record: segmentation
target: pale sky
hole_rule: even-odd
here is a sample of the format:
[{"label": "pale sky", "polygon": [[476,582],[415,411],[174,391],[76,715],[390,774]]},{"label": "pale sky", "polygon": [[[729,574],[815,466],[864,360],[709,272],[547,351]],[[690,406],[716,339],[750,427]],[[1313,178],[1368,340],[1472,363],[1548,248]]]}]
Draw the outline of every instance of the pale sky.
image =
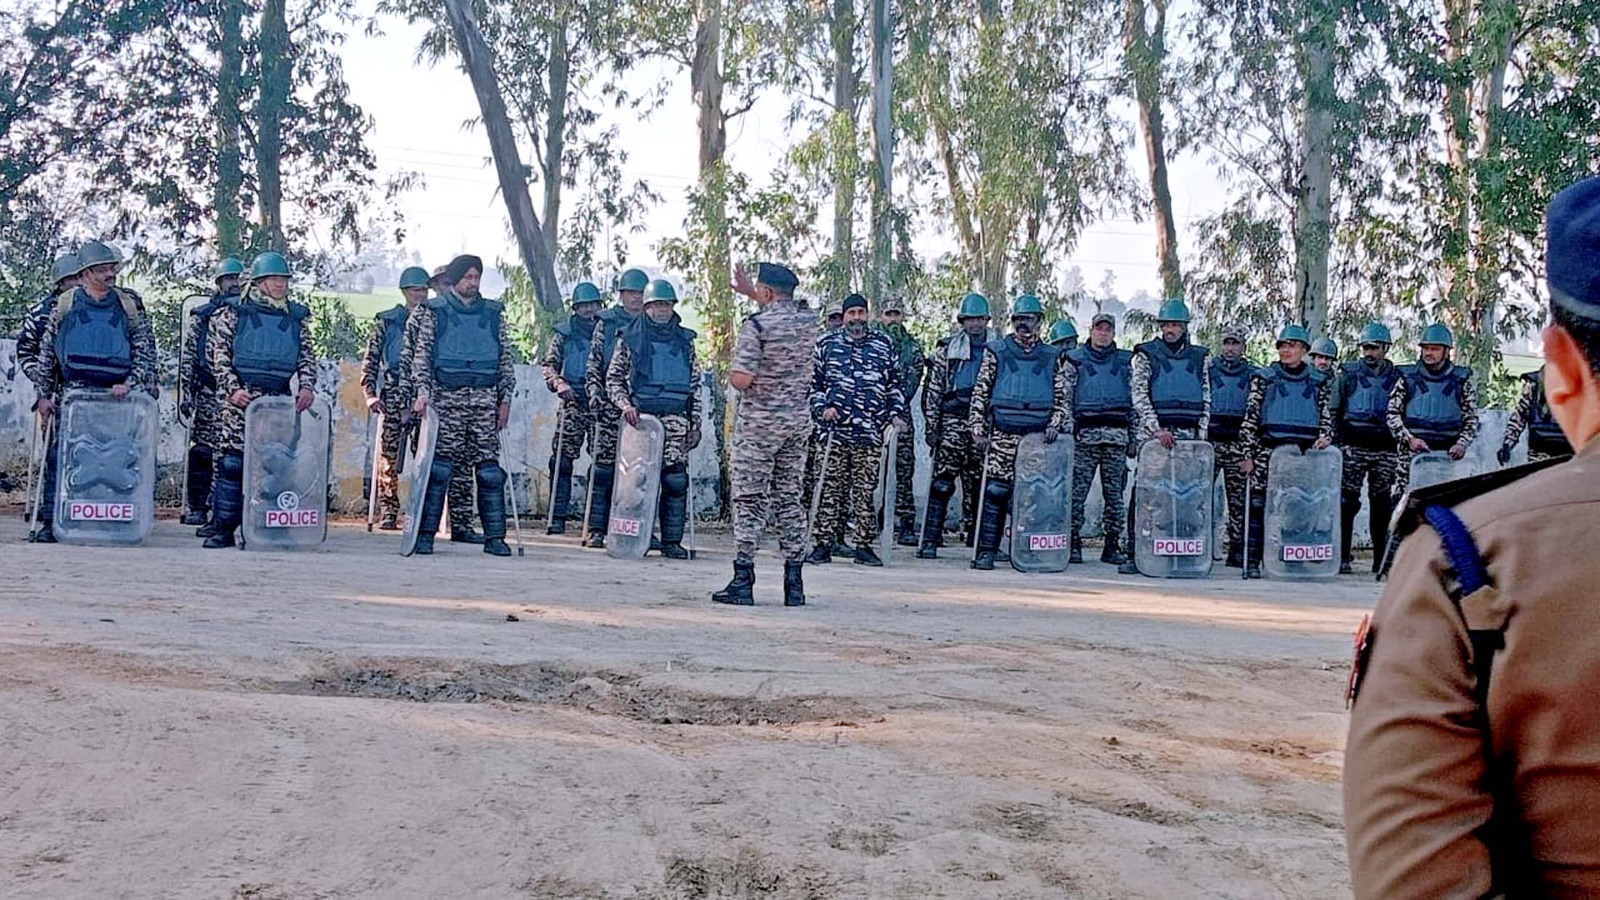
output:
[{"label": "pale sky", "polygon": [[[351,35],[344,49],[345,74],[355,100],[376,122],[369,140],[383,174],[409,170],[423,173],[427,184],[399,201],[410,222],[405,250],[418,250],[428,266],[441,264],[458,252],[472,252],[491,260],[516,258],[489,158],[488,141],[479,127],[463,131],[462,122],[479,114],[467,75],[452,66],[421,67],[412,63],[423,29],[385,18],[382,36]],[[644,233],[629,237],[631,263],[655,266],[653,244],[661,238],[680,234],[687,210],[685,196],[696,176],[697,136],[687,74],[670,66],[644,65],[631,77],[670,80],[667,102],[644,123],[620,120],[622,140],[630,158],[625,170],[630,179],[644,177],[663,198],[646,216]],[[1126,298],[1140,290],[1160,295],[1153,224],[1120,218],[1091,227],[1070,259],[1059,261],[1060,267],[1079,265],[1088,284],[1097,287],[1107,269],[1115,275],[1119,294]],[[732,164],[750,175],[754,184],[764,183],[774,160],[788,149],[782,98],[772,97],[730,125],[729,154]],[[1191,223],[1226,203],[1226,191],[1205,161],[1187,157],[1172,163],[1171,179],[1182,250],[1192,249]],[[917,250],[927,258],[953,246],[954,239],[925,224]],[[1142,148],[1129,145],[1130,168],[1144,179]],[[818,227],[831,229],[825,217]]]}]

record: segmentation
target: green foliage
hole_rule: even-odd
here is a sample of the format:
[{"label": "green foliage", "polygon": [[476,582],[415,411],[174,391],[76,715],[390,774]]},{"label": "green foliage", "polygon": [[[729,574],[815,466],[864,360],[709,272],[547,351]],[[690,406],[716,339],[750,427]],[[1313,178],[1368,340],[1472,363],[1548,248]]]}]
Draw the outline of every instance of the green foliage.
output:
[{"label": "green foliage", "polygon": [[543,358],[544,349],[548,347],[554,327],[567,317],[567,312],[557,313],[546,309],[538,303],[532,281],[521,266],[505,266],[501,267],[507,278],[507,288],[500,299],[504,304],[503,322],[508,330],[508,337],[519,362],[536,362]]},{"label": "green foliage", "polygon": [[373,326],[371,322],[358,319],[349,309],[343,300],[334,295],[320,292],[312,292],[302,298],[312,311],[311,323],[313,344],[318,358],[343,360],[360,359],[365,352],[369,334]]}]

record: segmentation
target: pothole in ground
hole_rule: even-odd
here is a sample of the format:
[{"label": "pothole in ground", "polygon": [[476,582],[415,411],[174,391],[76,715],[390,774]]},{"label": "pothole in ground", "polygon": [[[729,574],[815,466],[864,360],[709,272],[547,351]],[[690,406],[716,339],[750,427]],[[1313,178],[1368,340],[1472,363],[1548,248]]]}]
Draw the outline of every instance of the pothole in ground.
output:
[{"label": "pothole in ground", "polygon": [[793,725],[815,723],[854,726],[866,719],[881,719],[848,699],[825,696],[797,696],[770,698],[714,695],[668,685],[647,683],[642,676],[599,670],[579,670],[547,665],[474,665],[441,671],[432,663],[391,663],[341,667],[301,680],[267,683],[266,688],[274,692],[329,697],[358,697],[429,703],[469,703],[498,702],[569,707],[651,723],[723,726]]}]

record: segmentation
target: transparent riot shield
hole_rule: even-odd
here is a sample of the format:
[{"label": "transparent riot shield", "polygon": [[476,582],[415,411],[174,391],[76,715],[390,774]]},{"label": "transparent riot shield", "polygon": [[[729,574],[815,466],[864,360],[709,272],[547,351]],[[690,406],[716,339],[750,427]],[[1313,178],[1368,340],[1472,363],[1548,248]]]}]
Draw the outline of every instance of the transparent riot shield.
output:
[{"label": "transparent riot shield", "polygon": [[1070,435],[1062,435],[1055,443],[1047,444],[1042,433],[1024,435],[1019,444],[1014,471],[1012,500],[1010,561],[1013,568],[1022,572],[1059,572],[1067,570],[1070,553],[1071,481],[1073,465],[1073,442]]},{"label": "transparent riot shield", "polygon": [[874,499],[874,507],[880,514],[877,552],[885,566],[891,565],[891,556],[894,545],[895,529],[895,510],[897,475],[897,453],[899,434],[892,425],[884,430],[882,446],[883,457],[880,463],[880,477]]},{"label": "transparent riot shield", "polygon": [[[188,359],[182,355],[190,346],[190,336],[196,324],[193,313],[211,299],[201,294],[184,299],[180,311],[180,363],[205,365],[206,361],[202,360],[196,361]],[[181,413],[185,405],[184,401],[188,399],[184,395],[188,373],[180,371],[177,381],[177,387],[179,400],[180,420],[186,426],[190,424],[187,419],[182,418]]]},{"label": "transparent riot shield", "polygon": [[1208,441],[1178,441],[1170,451],[1155,440],[1144,442],[1139,451],[1134,492],[1136,533],[1132,536],[1134,560],[1141,574],[1152,577],[1177,578],[1205,578],[1211,573],[1212,562],[1215,450]]},{"label": "transparent riot shield", "polygon": [[437,415],[431,404],[422,415],[408,440],[402,444],[401,453],[404,459],[403,471],[398,483],[404,520],[402,534],[401,555],[409,558],[414,552],[417,541],[422,510],[436,448],[439,426]]},{"label": "transparent riot shield", "polygon": [[153,528],[159,411],[155,400],[138,389],[117,400],[107,390],[69,390],[59,412],[58,478],[53,531],[60,541],[71,544],[138,544]]},{"label": "transparent riot shield", "polygon": [[331,414],[325,402],[319,398],[302,414],[295,410],[295,397],[266,395],[251,402],[245,414],[242,544],[247,549],[307,549],[325,541],[327,528],[328,454],[331,438]]},{"label": "transparent riot shield", "polygon": [[638,428],[621,423],[606,543],[607,556],[620,559],[642,559],[648,550],[659,502],[661,465],[664,449],[665,431],[658,418],[641,414]]},{"label": "transparent riot shield", "polygon": [[1340,492],[1342,455],[1336,447],[1302,453],[1297,446],[1285,446],[1275,449],[1270,457],[1264,523],[1263,571],[1269,578],[1289,580],[1331,579],[1337,577],[1340,560]]},{"label": "transparent riot shield", "polygon": [[1415,490],[1444,482],[1467,477],[1477,474],[1469,457],[1459,461],[1452,460],[1447,451],[1430,451],[1414,455],[1409,466],[1408,490]]}]

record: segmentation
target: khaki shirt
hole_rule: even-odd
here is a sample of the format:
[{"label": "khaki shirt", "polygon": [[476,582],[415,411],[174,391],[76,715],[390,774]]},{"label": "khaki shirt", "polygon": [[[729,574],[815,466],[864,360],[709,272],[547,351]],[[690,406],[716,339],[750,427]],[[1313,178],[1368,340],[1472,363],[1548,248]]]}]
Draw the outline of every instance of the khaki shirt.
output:
[{"label": "khaki shirt", "polygon": [[[1572,460],[1456,506],[1486,561],[1490,586],[1455,604],[1445,588],[1453,579],[1436,532],[1426,527],[1405,541],[1373,618],[1369,661],[1352,714],[1345,769],[1345,815],[1355,894],[1360,898],[1486,896],[1491,890],[1490,848],[1480,834],[1497,800],[1507,805],[1515,851],[1532,859],[1525,875],[1494,887],[1513,896],[1600,897],[1600,552],[1600,444],[1597,440]],[[1489,759],[1478,717],[1467,620],[1477,628],[1504,623],[1505,647],[1495,655],[1487,704],[1490,748],[1508,775],[1512,797],[1493,797],[1485,783]]]}]

